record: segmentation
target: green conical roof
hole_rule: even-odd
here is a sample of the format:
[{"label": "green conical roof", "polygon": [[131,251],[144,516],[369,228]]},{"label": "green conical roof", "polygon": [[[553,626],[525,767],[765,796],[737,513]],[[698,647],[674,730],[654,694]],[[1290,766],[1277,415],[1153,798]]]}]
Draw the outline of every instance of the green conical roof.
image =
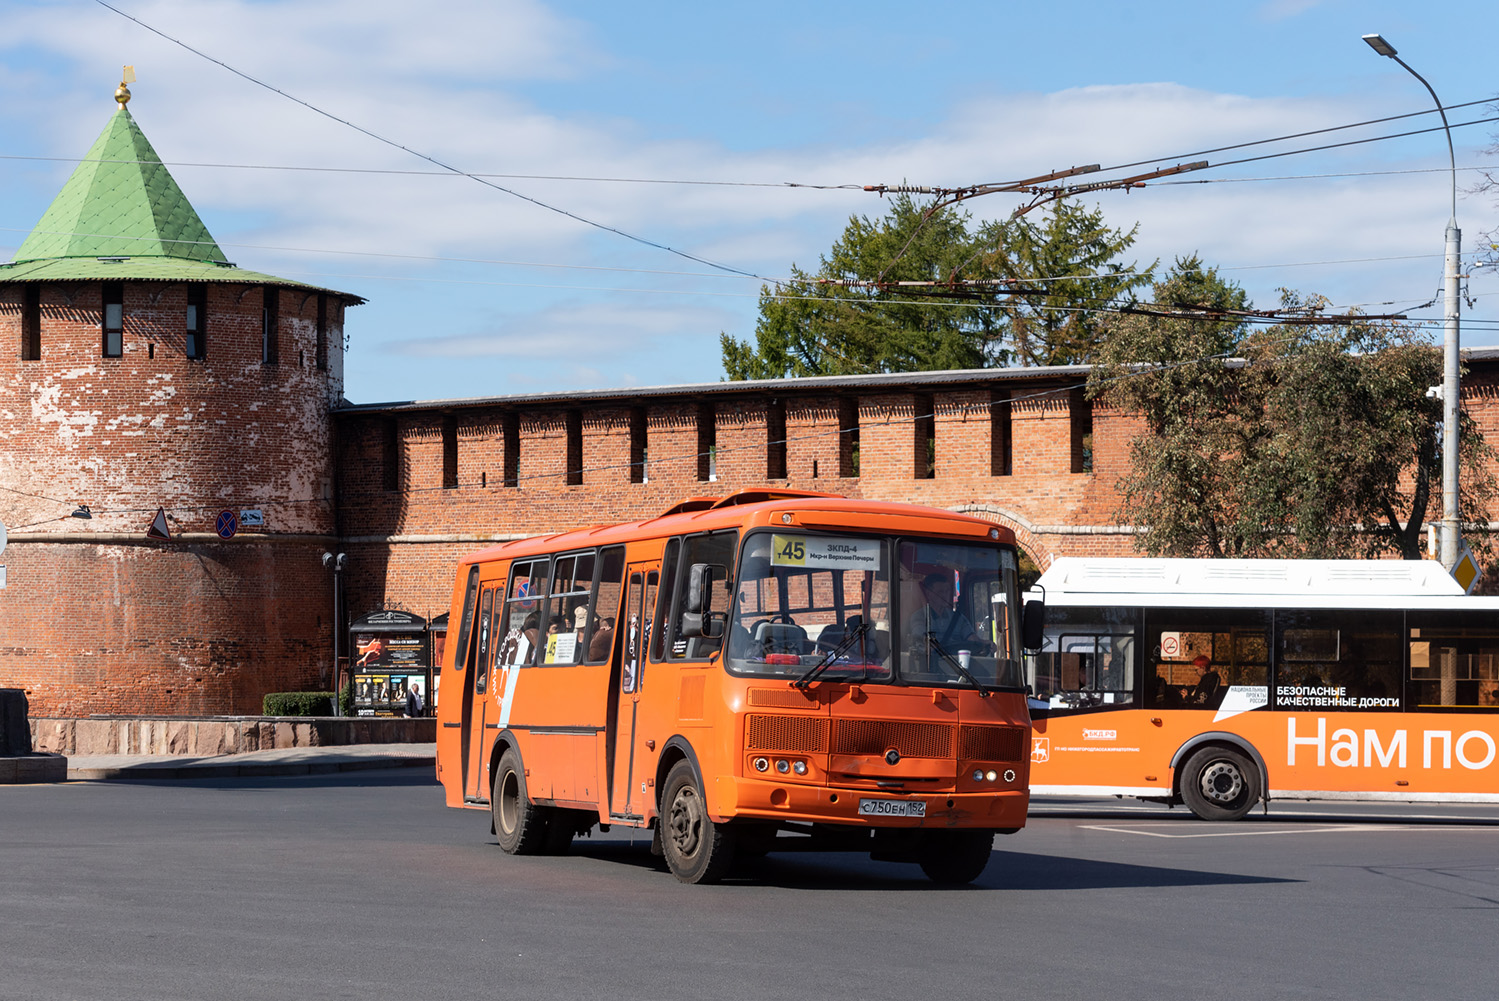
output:
[{"label": "green conical roof", "polygon": [[120,107],[13,258],[16,263],[73,258],[128,257],[164,257],[199,262],[226,263],[226,258],[126,108]]}]

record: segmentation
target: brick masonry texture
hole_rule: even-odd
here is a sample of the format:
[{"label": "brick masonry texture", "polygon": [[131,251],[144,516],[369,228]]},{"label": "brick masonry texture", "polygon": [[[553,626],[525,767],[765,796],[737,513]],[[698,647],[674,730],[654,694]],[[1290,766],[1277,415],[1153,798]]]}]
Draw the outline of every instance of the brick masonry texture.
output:
[{"label": "brick masonry texture", "polygon": [[[472,401],[443,406],[341,407],[342,311],[329,298],[329,369],[315,368],[316,295],[281,290],[279,365],[260,363],[261,288],[210,286],[207,360],[184,357],[184,285],[126,282],[124,356],[101,358],[99,285],[42,286],[41,360],[20,361],[22,292],[0,284],[0,414],[6,433],[0,460],[0,517],[12,530],[7,589],[0,590],[0,686],[25,688],[35,717],[66,718],[96,714],[255,714],[266,692],[328,688],[332,680],[332,579],[319,557],[332,548],[348,554],[346,613],[396,606],[427,617],[447,612],[456,558],[497,540],[654,516],[686,497],[782,486],[972,512],[1014,530],[1021,546],[1043,568],[1057,555],[1131,555],[1135,535],[1116,523],[1117,491],[1139,421],[1101,406],[1091,412],[1091,468],[1079,473],[1077,374],[984,372],[965,382],[850,380],[831,390],[787,382],[622,396]],[[1499,442],[1499,361],[1475,362],[1464,391],[1465,405],[1491,439]],[[211,534],[219,510],[262,509],[267,525],[225,543]],[[147,543],[143,530],[158,505],[167,510],[174,541]],[[1010,471],[996,475],[995,434],[1009,437]],[[1004,425],[990,413],[996,398],[1010,399]],[[82,502],[98,513],[88,522],[67,517]],[[784,447],[769,441],[784,426]]]}]

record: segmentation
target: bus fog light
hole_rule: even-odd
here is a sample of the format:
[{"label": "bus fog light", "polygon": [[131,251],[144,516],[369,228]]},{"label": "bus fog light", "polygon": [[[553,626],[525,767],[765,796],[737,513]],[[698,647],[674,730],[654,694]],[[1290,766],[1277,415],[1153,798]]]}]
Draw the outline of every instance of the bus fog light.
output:
[{"label": "bus fog light", "polygon": [[973,773],[973,781],[978,782],[983,781],[984,777],[984,771],[976,769]]},{"label": "bus fog light", "polygon": [[782,774],[787,774],[790,770],[790,765],[788,761],[784,759],[778,759],[775,766],[777,771]]},{"label": "bus fog light", "polygon": [[797,775],[802,776],[806,775],[808,771],[808,767],[805,761],[798,760],[793,763],[793,770]]},{"label": "bus fog light", "polygon": [[1013,783],[1016,779],[1016,772],[1011,769],[1007,769],[1004,773],[1004,780],[1008,783]]},{"label": "bus fog light", "polygon": [[769,762],[767,758],[763,757],[756,757],[753,761],[753,766],[756,771],[763,772],[767,771],[769,767]]},{"label": "bus fog light", "polygon": [[998,778],[997,772],[993,770],[989,770],[986,774],[985,777],[988,781],[993,782]]}]

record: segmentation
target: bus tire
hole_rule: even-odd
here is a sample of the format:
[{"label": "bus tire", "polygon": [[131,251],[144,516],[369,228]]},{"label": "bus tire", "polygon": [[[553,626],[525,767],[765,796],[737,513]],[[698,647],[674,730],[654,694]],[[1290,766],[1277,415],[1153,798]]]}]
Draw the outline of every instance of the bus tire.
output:
[{"label": "bus tire", "polygon": [[934,882],[944,885],[965,885],[977,879],[987,867],[992,855],[994,831],[985,829],[977,830],[934,831],[925,834],[918,852],[918,861],[924,873]]},{"label": "bus tire", "polygon": [[501,848],[509,854],[528,855],[540,853],[547,843],[550,811],[531,802],[528,797],[523,766],[519,753],[513,748],[507,748],[502,755],[495,773],[491,802],[496,836]]},{"label": "bus tire", "polygon": [[714,823],[708,815],[705,801],[694,770],[689,760],[680,760],[669,770],[663,789],[659,823],[664,857],[671,872],[682,882],[692,884],[709,884],[719,882],[732,866],[735,844],[734,832],[727,825]]},{"label": "bus tire", "polygon": [[1182,799],[1194,815],[1207,821],[1231,821],[1241,819],[1260,798],[1258,769],[1251,760],[1239,751],[1220,746],[1209,746],[1194,752],[1184,764],[1181,781]]}]

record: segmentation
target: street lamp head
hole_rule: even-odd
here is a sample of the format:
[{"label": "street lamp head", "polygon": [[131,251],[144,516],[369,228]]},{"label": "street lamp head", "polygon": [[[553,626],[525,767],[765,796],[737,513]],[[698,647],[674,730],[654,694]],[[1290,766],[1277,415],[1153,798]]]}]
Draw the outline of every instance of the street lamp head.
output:
[{"label": "street lamp head", "polygon": [[1397,50],[1380,35],[1376,33],[1362,35],[1363,40],[1379,55],[1394,58],[1397,54]]}]

